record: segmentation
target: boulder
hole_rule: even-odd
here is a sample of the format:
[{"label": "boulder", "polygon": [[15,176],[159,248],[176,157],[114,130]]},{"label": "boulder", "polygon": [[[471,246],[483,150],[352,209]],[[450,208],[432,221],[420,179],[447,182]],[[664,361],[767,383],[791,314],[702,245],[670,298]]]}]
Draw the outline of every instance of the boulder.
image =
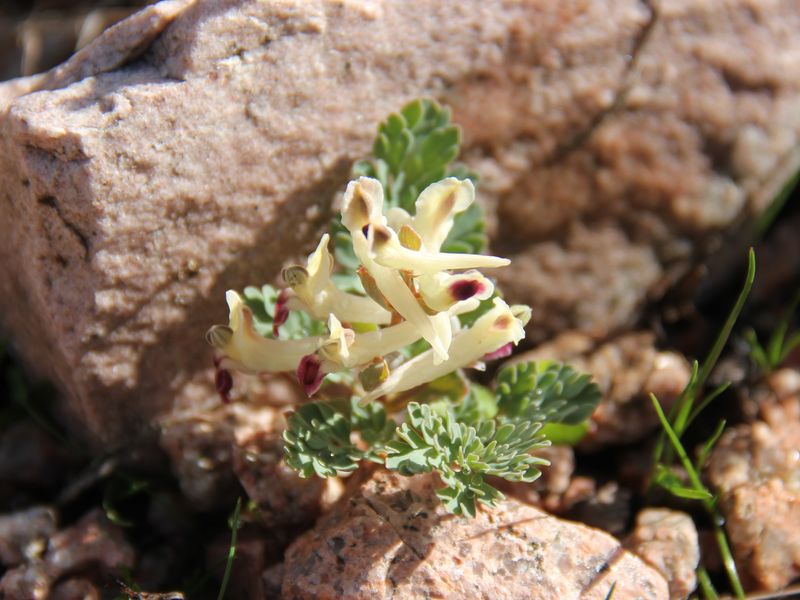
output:
[{"label": "boulder", "polygon": [[310,249],[329,219],[331,198],[344,187],[352,161],[368,153],[377,122],[412,99],[428,95],[451,105],[464,131],[466,161],[482,174],[481,194],[490,210],[497,251],[511,255],[517,266],[499,275],[509,297],[534,305],[530,333],[536,340],[573,327],[601,336],[635,323],[643,306],[717,243],[722,233],[764,209],[775,183],[794,159],[799,130],[800,12],[792,2],[603,0],[599,1],[426,0],[422,2],[303,0],[169,0],[143,10],[104,33],[64,64],[47,73],[0,85],[0,220],[7,225],[0,242],[0,327],[10,334],[33,370],[54,380],[66,394],[65,410],[98,444],[117,445],[137,436],[156,417],[211,393],[210,354],[201,337],[208,325],[225,320],[224,290],[271,280],[285,261]]},{"label": "boulder", "polygon": [[614,599],[667,599],[667,583],[659,573],[625,550],[616,539],[605,533],[579,524],[562,521],[538,509],[512,500],[503,500],[496,509],[481,508],[474,519],[446,514],[434,492],[441,484],[435,475],[404,477],[378,470],[370,479],[352,482],[350,493],[321,518],[316,527],[296,540],[286,552],[283,570],[282,598],[289,599],[407,599],[424,597],[447,598],[529,598],[537,600],[604,599],[615,582]]},{"label": "boulder", "polygon": [[668,581],[670,598],[680,600],[688,597],[695,589],[697,585],[696,571],[700,558],[700,549],[697,530],[691,517],[685,513],[661,508],[646,508],[637,515],[635,529],[626,541],[626,547],[659,571]]},{"label": "boulder", "polygon": [[771,421],[759,421],[729,429],[721,438],[709,459],[707,474],[712,484],[720,493],[720,507],[725,518],[725,525],[738,566],[745,582],[751,587],[772,591],[782,588],[800,575],[800,451],[800,415],[795,403],[783,412],[771,411],[776,418]]}]

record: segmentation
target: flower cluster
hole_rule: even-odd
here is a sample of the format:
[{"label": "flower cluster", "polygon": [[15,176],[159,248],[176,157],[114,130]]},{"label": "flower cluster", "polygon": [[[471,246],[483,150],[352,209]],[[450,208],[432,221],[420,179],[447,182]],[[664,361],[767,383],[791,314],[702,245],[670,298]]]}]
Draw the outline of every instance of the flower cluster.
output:
[{"label": "flower cluster", "polygon": [[[496,297],[492,307],[465,329],[457,316],[472,311],[494,294],[494,284],[476,269],[504,267],[510,263],[507,259],[484,255],[441,252],[441,248],[453,225],[455,216],[469,208],[475,198],[472,182],[451,177],[428,186],[417,198],[413,215],[397,206],[384,210],[384,189],[378,180],[362,176],[347,185],[341,212],[342,223],[349,232],[360,267],[358,271],[366,296],[339,290],[332,278],[335,262],[329,250],[329,235],[324,235],[304,266],[296,265],[283,269],[283,279],[288,287],[281,292],[275,310],[272,339],[256,332],[251,311],[237,291],[228,291],[229,325],[214,325],[207,333],[207,341],[215,348],[219,391],[225,396],[231,387],[230,369],[251,373],[294,371],[308,396],[316,393],[326,374],[352,370],[359,371],[356,393],[364,404],[383,396],[409,390],[463,367],[479,365],[483,358],[504,355],[521,340],[531,311],[525,306],[510,306]],[[278,339],[279,328],[291,311],[300,311],[327,323],[327,334],[293,340]],[[431,347],[396,367],[391,359],[399,350],[422,339]]]}]

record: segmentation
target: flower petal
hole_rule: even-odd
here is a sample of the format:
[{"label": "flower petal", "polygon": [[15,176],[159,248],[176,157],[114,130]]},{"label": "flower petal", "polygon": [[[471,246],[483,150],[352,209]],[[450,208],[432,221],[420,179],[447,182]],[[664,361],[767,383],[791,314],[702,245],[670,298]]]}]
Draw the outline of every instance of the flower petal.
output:
[{"label": "flower petal", "polygon": [[495,351],[509,343],[517,344],[524,336],[524,326],[514,315],[511,309],[503,300],[496,298],[492,309],[478,319],[472,327],[457,334],[453,341],[449,358],[437,365],[432,349],[423,353],[406,362],[391,373],[385,382],[370,392],[361,400],[362,404],[369,402],[383,395],[405,391],[424,384],[455,370],[479,361],[484,355]]},{"label": "flower petal", "polygon": [[421,193],[416,201],[416,213],[412,220],[412,226],[421,236],[426,249],[431,252],[438,252],[453,226],[455,214],[462,212],[468,208],[474,201],[475,195],[474,187],[470,179],[460,180],[450,177],[430,185]]},{"label": "flower petal", "polygon": [[446,311],[454,304],[474,297],[480,300],[488,299],[494,291],[494,286],[492,282],[477,271],[469,271],[465,273],[455,275],[444,272],[419,276],[416,280],[420,294],[427,306],[436,311]]},{"label": "flower petal", "polygon": [[372,224],[385,224],[386,220],[383,214],[383,189],[381,184],[378,180],[366,177],[362,177],[349,183],[344,194],[341,213],[343,225],[352,233],[360,231],[366,226]]},{"label": "flower petal", "polygon": [[485,255],[473,254],[431,252],[424,250],[413,250],[403,247],[394,231],[384,226],[373,226],[370,231],[370,242],[371,258],[380,265],[389,268],[413,271],[415,275],[430,274],[446,270],[458,270],[480,268],[494,268],[506,266],[511,263],[508,259]]},{"label": "flower petal", "polygon": [[315,351],[323,339],[317,337],[298,340],[276,340],[266,338],[257,333],[253,325],[253,314],[236,291],[230,290],[226,294],[230,312],[228,326],[215,325],[209,330],[205,338],[218,350],[219,366],[224,369],[232,368],[249,373],[294,371],[302,357]]},{"label": "flower petal", "polygon": [[368,250],[368,241],[360,230],[352,235],[355,253],[374,280],[380,292],[400,315],[414,325],[424,339],[429,342],[440,359],[446,360],[448,353],[448,345],[439,336],[439,332],[431,317],[427,315],[422,307],[397,270],[385,267],[376,263],[370,258]]}]

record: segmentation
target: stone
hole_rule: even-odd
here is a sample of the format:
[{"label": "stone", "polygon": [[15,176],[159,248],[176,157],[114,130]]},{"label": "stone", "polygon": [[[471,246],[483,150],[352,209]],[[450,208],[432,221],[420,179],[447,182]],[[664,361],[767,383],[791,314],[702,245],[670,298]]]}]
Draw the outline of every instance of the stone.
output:
[{"label": "stone", "polygon": [[622,334],[599,344],[588,335],[575,332],[565,333],[546,343],[513,358],[512,363],[543,360],[556,360],[568,363],[577,370],[591,374],[604,396],[590,419],[590,429],[579,447],[583,450],[594,450],[604,446],[630,443],[642,440],[658,427],[658,420],[649,398],[650,393],[654,393],[667,411],[690,379],[690,368],[686,359],[676,352],[657,349],[653,332],[641,331]]},{"label": "stone", "polygon": [[700,549],[697,530],[691,517],[685,513],[661,508],[646,508],[637,515],[635,528],[625,543],[626,547],[659,571],[667,579],[671,599],[680,600],[689,596],[697,586],[696,570],[700,559]]},{"label": "stone", "polygon": [[748,586],[771,591],[780,589],[800,575],[800,451],[800,415],[795,414],[793,418],[783,418],[771,423],[760,421],[735,427],[725,432],[712,453],[707,468],[707,475],[712,485],[720,494],[720,508],[725,518],[726,528],[740,573]]},{"label": "stone", "polygon": [[303,479],[283,461],[283,443],[280,432],[260,432],[248,438],[234,447],[233,468],[248,497],[259,507],[259,515],[267,526],[275,526],[310,525],[329,502],[325,499],[327,489],[338,484],[338,480],[313,477]]},{"label": "stone", "polygon": [[135,560],[135,551],[127,540],[121,528],[111,523],[101,509],[93,509],[72,526],[60,531],[51,538],[44,559],[49,574],[55,579],[71,574],[84,572],[94,575],[121,574],[123,568],[132,568]]},{"label": "stone", "polygon": [[72,578],[54,585],[50,595],[50,600],[73,600],[77,599],[86,600],[101,600],[102,597],[99,590],[91,581],[81,578]]},{"label": "stone", "polygon": [[6,515],[0,515],[0,565],[10,567],[41,558],[45,551],[49,540],[56,530],[56,513],[52,508],[44,506],[37,506]]},{"label": "stone", "polygon": [[39,561],[33,561],[6,571],[0,580],[0,597],[9,599],[42,600],[48,600],[50,591],[51,578],[44,564]]},{"label": "stone", "polygon": [[[631,516],[632,492],[614,481],[610,481],[596,488],[592,487],[590,494],[575,498],[571,498],[569,494],[573,490],[568,489],[565,495],[563,516],[571,520],[575,520],[620,537],[628,529]],[[580,488],[576,491],[586,492]]]},{"label": "stone", "polygon": [[147,8],[105,32],[64,64],[47,73],[0,85],[0,220],[7,225],[0,243],[0,319],[33,370],[55,381],[66,394],[65,411],[98,445],[113,446],[139,436],[154,418],[213,396],[209,349],[200,340],[208,325],[225,320],[224,290],[271,281],[285,261],[310,250],[329,219],[333,194],[342,190],[353,161],[368,153],[377,122],[409,100],[428,95],[449,104],[464,130],[465,161],[482,174],[481,195],[489,208],[496,251],[509,255],[518,267],[497,274],[510,299],[534,305],[529,333],[535,341],[575,327],[602,337],[637,321],[646,305],[720,242],[722,234],[765,208],[771,187],[796,155],[800,118],[797,111],[800,10],[788,3],[611,0],[597,1],[428,0],[416,4],[373,0],[282,0],[274,2],[171,0]]},{"label": "stone", "polygon": [[317,526],[294,542],[284,556],[282,597],[287,600],[311,598],[324,599],[392,598],[396,600],[425,597],[449,598],[527,598],[568,600],[582,598],[602,600],[616,581],[615,598],[668,598],[667,584],[661,575],[624,549],[614,537],[582,525],[560,520],[538,509],[512,500],[503,500],[496,509],[481,508],[474,519],[447,515],[434,493],[440,483],[435,475],[420,475],[408,478],[378,470],[370,477],[352,481],[348,494],[319,520]]}]

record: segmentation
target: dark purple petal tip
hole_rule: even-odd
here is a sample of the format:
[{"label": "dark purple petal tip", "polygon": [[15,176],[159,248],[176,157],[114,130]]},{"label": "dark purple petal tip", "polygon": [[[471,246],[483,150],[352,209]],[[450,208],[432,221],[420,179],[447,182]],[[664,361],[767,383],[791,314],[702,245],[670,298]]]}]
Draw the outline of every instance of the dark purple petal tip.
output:
[{"label": "dark purple petal tip", "polygon": [[299,363],[296,374],[299,382],[303,388],[306,394],[310,397],[318,391],[325,376],[320,360],[314,354],[304,356]]}]

